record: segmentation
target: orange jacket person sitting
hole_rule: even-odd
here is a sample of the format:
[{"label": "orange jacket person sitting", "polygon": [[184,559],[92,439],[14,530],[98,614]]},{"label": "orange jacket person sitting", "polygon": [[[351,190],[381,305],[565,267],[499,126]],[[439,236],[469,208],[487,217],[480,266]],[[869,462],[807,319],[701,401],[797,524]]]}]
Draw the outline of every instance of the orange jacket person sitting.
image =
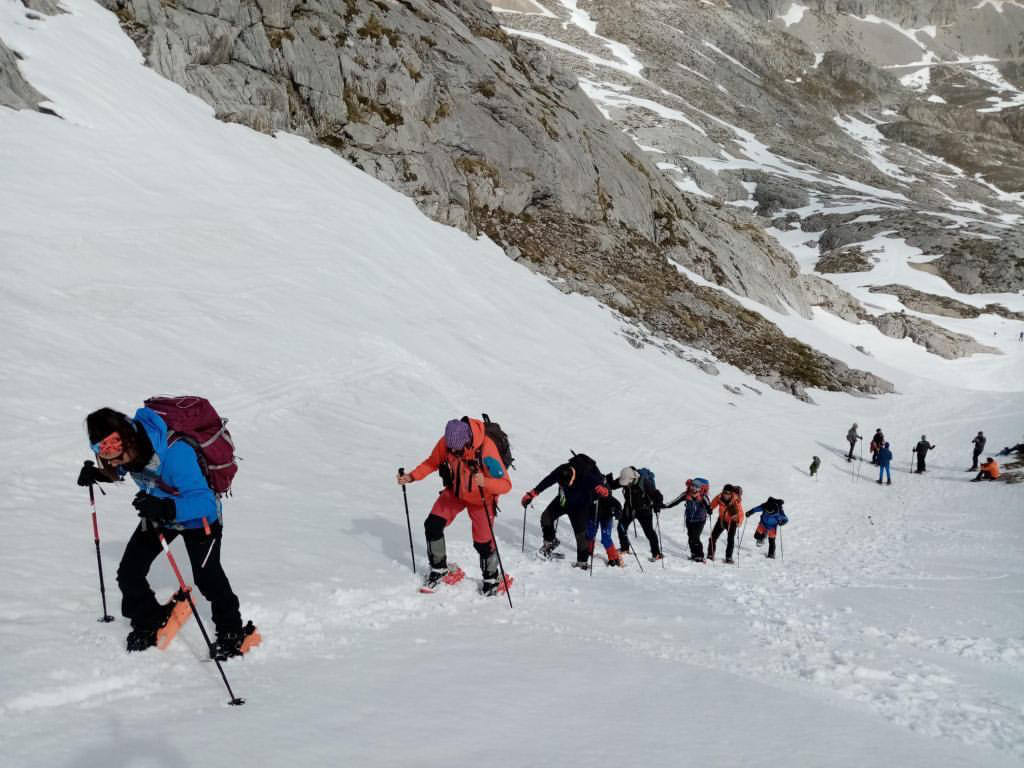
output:
[{"label": "orange jacket person sitting", "polygon": [[995,480],[999,478],[1000,472],[998,463],[991,457],[987,457],[986,461],[980,466],[980,470],[978,474],[972,481],[973,482],[984,480]]}]

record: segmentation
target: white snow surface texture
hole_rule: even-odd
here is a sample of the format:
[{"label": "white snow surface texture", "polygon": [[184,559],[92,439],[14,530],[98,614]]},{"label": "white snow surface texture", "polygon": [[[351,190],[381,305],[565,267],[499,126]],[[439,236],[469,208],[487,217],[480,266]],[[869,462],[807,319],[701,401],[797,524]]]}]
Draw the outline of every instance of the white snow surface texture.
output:
[{"label": "white snow surface texture", "polygon": [[[0,388],[3,548],[0,564],[0,740],[4,766],[530,766],[575,765],[842,766],[1019,766],[1024,755],[1024,607],[1021,486],[968,483],[969,439],[982,428],[995,448],[1021,440],[1022,391],[1007,384],[1022,355],[1009,343],[996,371],[990,355],[922,373],[850,352],[850,360],[892,378],[901,394],[874,399],[814,392],[815,406],[768,389],[728,365],[717,378],[651,346],[636,350],[622,338],[620,320],[591,300],[563,294],[483,241],[428,221],[411,203],[326,151],[285,133],[270,137],[215,120],[210,108],[147,69],[111,14],[84,0],[63,0],[69,14],[30,20],[19,2],[0,3],[0,37],[23,56],[20,69],[62,117],[0,109],[0,322],[5,330]],[[243,707],[232,707],[193,621],[166,652],[124,653],[125,620],[102,624],[87,494],[73,482],[87,451],[83,416],[103,404],[131,412],[145,396],[161,392],[206,394],[229,419],[243,462],[226,509],[223,560],[244,612],[263,630],[264,645],[225,668]],[[666,565],[599,567],[592,575],[536,559],[543,496],[529,512],[525,554],[520,551],[521,496],[573,450],[588,452],[610,473],[627,464],[651,467],[668,497],[695,475],[742,485],[748,508],[772,495],[787,500],[781,560],[767,561],[747,530],[735,565],[687,563],[680,509],[662,514]],[[519,461],[495,528],[515,605],[475,594],[479,571],[464,514],[448,530],[449,555],[470,577],[436,596],[417,594],[396,470],[424,459],[449,418],[483,411],[504,423]],[[136,521],[128,487],[97,497],[108,602],[118,615],[117,562]],[[843,461],[843,436],[854,420],[866,436],[882,425],[896,453],[893,486],[877,486],[869,466]],[[421,524],[439,486],[436,476],[408,488],[420,575],[426,565]],[[842,322],[817,318],[789,329],[849,351]],[[936,445],[925,476],[907,474],[911,447],[923,431]],[[174,590],[173,575],[162,557],[150,574],[160,598]],[[966,389],[987,373],[998,374],[999,387]],[[806,469],[814,453],[824,460],[818,481]]]}]

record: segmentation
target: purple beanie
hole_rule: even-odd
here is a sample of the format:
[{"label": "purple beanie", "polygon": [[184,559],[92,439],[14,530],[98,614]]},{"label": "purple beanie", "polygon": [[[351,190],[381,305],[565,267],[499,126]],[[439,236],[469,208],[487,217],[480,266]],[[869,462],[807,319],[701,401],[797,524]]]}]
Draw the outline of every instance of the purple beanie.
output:
[{"label": "purple beanie", "polygon": [[457,451],[466,447],[472,441],[472,432],[468,423],[460,420],[451,420],[446,424],[445,433],[445,439],[448,450]]}]

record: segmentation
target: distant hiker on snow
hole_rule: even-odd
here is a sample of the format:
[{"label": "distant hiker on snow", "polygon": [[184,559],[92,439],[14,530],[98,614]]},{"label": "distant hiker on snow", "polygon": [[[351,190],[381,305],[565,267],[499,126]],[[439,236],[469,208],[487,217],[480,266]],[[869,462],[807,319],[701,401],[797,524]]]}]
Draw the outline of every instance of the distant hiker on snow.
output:
[{"label": "distant hiker on snow", "polygon": [[883,473],[886,477],[886,484],[891,484],[891,479],[890,466],[893,455],[888,442],[885,442],[877,454],[877,461],[879,468],[879,478],[876,482],[881,485]]},{"label": "distant hiker on snow", "polygon": [[671,502],[663,508],[668,509],[685,502],[684,513],[684,520],[687,532],[690,551],[690,560],[698,562],[704,562],[704,554],[701,534],[711,510],[708,500],[709,484],[708,480],[699,477],[686,480],[686,489]]},{"label": "distant hiker on snow", "polygon": [[766,557],[775,559],[775,546],[778,527],[788,523],[788,518],[783,510],[784,500],[769,497],[765,502],[749,511],[748,517],[753,517],[756,513],[761,515],[754,536],[757,547],[762,546],[767,537],[770,546]]},{"label": "distant hiker on snow", "polygon": [[[559,492],[543,511],[540,519],[544,543],[539,551],[540,556],[546,558],[561,557],[554,552],[560,543],[555,535],[555,521],[563,514],[568,515],[576,538],[577,558],[574,567],[585,569],[589,567],[589,558],[593,547],[592,540],[588,535],[588,525],[597,513],[596,506],[598,500],[609,497],[610,493],[604,482],[604,478],[593,459],[584,454],[575,454],[569,461],[558,466],[533,488],[525,493],[521,500],[523,506],[527,506],[541,493],[553,485],[558,485]],[[609,562],[619,559],[619,554],[613,545],[607,548]]]},{"label": "distant hiker on snow", "polygon": [[877,428],[870,444],[871,458],[871,463],[877,465],[879,464],[878,459],[878,455],[885,443],[884,436],[881,429]]},{"label": "distant hiker on snow", "polygon": [[987,441],[982,431],[979,431],[976,437],[972,441],[974,447],[972,454],[972,467],[967,471],[974,471],[978,469],[978,465],[979,457],[983,452]]},{"label": "distant hiker on snow", "polygon": [[821,459],[817,456],[813,456],[812,461],[809,468],[809,475],[812,477],[816,476],[816,474],[821,464]]},{"label": "distant hiker on snow", "polygon": [[996,455],[1003,456],[1009,455],[1011,452],[1024,453],[1024,441],[1013,446],[1006,446]]},{"label": "distant hiker on snow", "polygon": [[935,449],[935,445],[929,443],[925,435],[921,435],[921,440],[915,445],[914,452],[916,455],[917,465],[915,473],[924,473],[926,470],[926,456],[929,450]]},{"label": "distant hiker on snow", "polygon": [[629,554],[631,545],[628,534],[628,527],[635,520],[639,522],[650,546],[652,562],[663,558],[658,536],[655,529],[654,518],[660,511],[663,505],[663,496],[655,485],[655,476],[648,468],[623,467],[617,479],[607,476],[606,480],[609,488],[613,490],[622,488],[624,500],[622,513],[619,518],[618,530],[620,547],[619,551],[621,555]]},{"label": "distant hiker on snow", "polygon": [[987,457],[986,461],[981,466],[978,475],[971,482],[977,482],[983,480],[994,480],[998,479],[1000,475],[1000,471],[998,463],[991,457]]},{"label": "distant hiker on snow", "polygon": [[862,436],[859,435],[857,431],[858,427],[857,423],[853,423],[850,429],[847,433],[846,438],[849,444],[849,451],[847,457],[847,461],[852,461],[855,447],[858,440],[862,440]]},{"label": "distant hiker on snow", "polygon": [[242,654],[245,638],[256,631],[250,621],[244,628],[238,602],[220,562],[222,533],[221,502],[209,484],[195,446],[189,441],[170,434],[165,418],[148,406],[137,410],[133,418],[107,407],[93,412],[86,417],[87,436],[100,465],[86,462],[78,476],[78,485],[122,481],[129,473],[140,490],[131,503],[141,519],[127,544],[116,574],[122,595],[121,614],[130,620],[132,628],[127,637],[127,651],[142,651],[157,644],[158,631],[167,624],[176,602],[159,603],[146,578],[152,563],[162,551],[161,534],[168,543],[180,535],[185,545],[196,586],[210,604],[217,637],[209,650],[211,657],[221,660]]},{"label": "distant hiker on snow", "polygon": [[732,565],[735,536],[737,528],[744,521],[744,512],[741,499],[742,495],[742,487],[726,484],[719,495],[712,500],[710,506],[711,510],[719,509],[719,515],[711,532],[708,544],[707,560],[715,560],[716,542],[723,531],[727,531],[727,544],[725,562]]},{"label": "distant hiker on snow", "polygon": [[444,486],[424,523],[428,557],[431,568],[424,581],[424,587],[434,589],[449,572],[444,531],[464,508],[470,517],[474,547],[478,553],[483,580],[481,591],[484,595],[498,594],[499,574],[497,555],[491,533],[497,497],[512,490],[507,469],[493,440],[486,434],[484,422],[464,417],[447,423],[444,434],[438,441],[430,455],[410,473],[398,475],[397,482],[402,485],[421,480],[437,470]]}]

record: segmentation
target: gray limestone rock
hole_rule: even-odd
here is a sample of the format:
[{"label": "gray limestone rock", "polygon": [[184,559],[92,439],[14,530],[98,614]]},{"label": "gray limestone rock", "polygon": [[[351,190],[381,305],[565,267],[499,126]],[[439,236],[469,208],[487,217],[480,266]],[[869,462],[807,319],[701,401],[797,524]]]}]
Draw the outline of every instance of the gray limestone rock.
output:
[{"label": "gray limestone rock", "polygon": [[1024,320],[1024,312],[1015,312],[998,303],[990,303],[981,308],[947,297],[931,294],[902,285],[888,284],[890,285],[874,286],[869,289],[872,293],[883,293],[897,296],[902,304],[913,311],[940,316],[956,318],[975,318],[985,314],[991,314],[1014,320]]},{"label": "gray limestone rock", "polygon": [[943,328],[928,320],[903,313],[884,313],[878,316],[865,316],[884,334],[893,338],[910,338],[913,342],[922,346],[932,353],[948,359],[955,359],[979,353],[1002,354],[999,350],[979,343],[969,336],[953,332]]},{"label": "gray limestone rock", "polygon": [[864,310],[858,300],[829,281],[817,275],[807,274],[801,274],[800,281],[808,301],[813,306],[820,307],[850,322],[859,323]]},{"label": "gray limestone rock", "polygon": [[657,337],[698,345],[747,370],[777,377],[781,388],[812,386],[880,392],[891,389],[885,381],[850,369],[782,335],[774,326],[718,293],[689,283],[667,260],[782,311],[809,313],[793,259],[758,228],[750,214],[685,196],[624,133],[603,118],[571,73],[554,63],[544,47],[505,32],[484,0],[301,0],[297,2],[180,0],[105,0],[143,52],[149,65],[214,106],[217,116],[264,131],[289,130],[330,147],[361,168],[412,198],[429,216],[474,234],[485,233],[525,264],[559,281],[559,287],[596,296]]},{"label": "gray limestone rock", "polygon": [[0,106],[6,107],[17,110],[37,110],[41,102],[45,101],[46,97],[40,93],[23,78],[17,64],[18,55],[10,49],[0,39]]}]

